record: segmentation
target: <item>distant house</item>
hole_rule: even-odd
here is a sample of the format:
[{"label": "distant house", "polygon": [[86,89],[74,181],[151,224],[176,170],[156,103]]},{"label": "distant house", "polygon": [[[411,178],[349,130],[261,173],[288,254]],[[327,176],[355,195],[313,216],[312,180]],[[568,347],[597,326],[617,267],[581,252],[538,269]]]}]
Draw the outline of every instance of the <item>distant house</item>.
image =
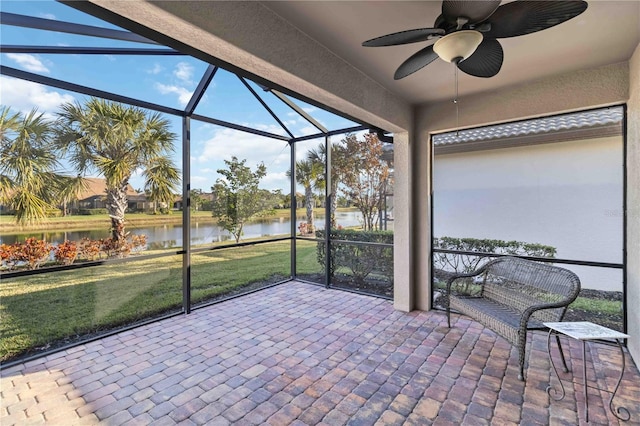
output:
[{"label": "distant house", "polygon": [[[182,210],[183,204],[183,200],[182,196],[178,195],[176,195],[175,200],[173,204],[173,209],[180,210]],[[203,201],[209,203],[213,201],[214,197],[213,193],[212,193],[203,192],[199,194]],[[192,202],[192,208],[193,206],[193,200]]]},{"label": "distant house", "polygon": [[[68,205],[69,212],[77,212],[82,210],[106,208],[106,180],[102,178],[85,178],[85,188],[78,193],[77,199]],[[128,204],[127,209],[133,211],[142,211],[151,208],[151,203],[147,201],[146,194],[137,192],[130,184],[127,187],[127,194]]]}]

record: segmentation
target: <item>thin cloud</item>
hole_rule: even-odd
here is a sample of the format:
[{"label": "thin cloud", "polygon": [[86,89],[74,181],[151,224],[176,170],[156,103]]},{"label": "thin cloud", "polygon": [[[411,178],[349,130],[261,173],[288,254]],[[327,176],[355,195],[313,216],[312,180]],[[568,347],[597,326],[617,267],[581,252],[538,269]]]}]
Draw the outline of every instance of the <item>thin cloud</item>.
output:
[{"label": "thin cloud", "polygon": [[205,192],[211,192],[212,181],[210,176],[191,175],[191,187],[202,190]]},{"label": "thin cloud", "polygon": [[55,15],[50,13],[43,13],[39,14],[39,17],[46,19],[55,20],[57,19]]},{"label": "thin cloud", "polygon": [[74,102],[75,98],[71,95],[51,90],[46,86],[24,80],[4,76],[0,76],[0,97],[4,105],[9,105],[17,111],[28,112],[36,108],[40,112],[44,113],[51,118],[58,109],[62,103]]},{"label": "thin cloud", "polygon": [[321,132],[318,129],[311,125],[309,125],[299,129],[299,131],[303,136],[307,136],[317,134]]},{"label": "thin cloud", "polygon": [[195,174],[201,177],[209,175],[207,181],[210,187],[220,176],[214,171],[225,167],[224,160],[230,160],[232,156],[236,156],[239,160],[246,160],[246,164],[253,169],[262,161],[267,168],[267,175],[263,178],[261,186],[267,189],[288,188],[288,178],[286,178],[286,171],[289,167],[289,147],[287,142],[265,138],[252,134],[224,128],[215,128],[212,137],[202,142],[195,139],[192,146],[194,157],[192,163]]},{"label": "thin cloud", "polygon": [[178,100],[181,106],[185,106],[190,100],[192,96],[193,92],[183,87],[172,85],[167,85],[160,83],[156,83],[155,87],[160,93],[164,95],[169,94],[174,94],[178,96]]},{"label": "thin cloud", "polygon": [[218,128],[213,133],[212,137],[202,142],[194,140],[193,145],[194,154],[199,164],[207,165],[212,168],[210,162],[225,159],[230,160],[233,155],[241,159],[247,159],[247,164],[255,165],[263,161],[266,164],[273,162],[275,156],[282,155],[288,159],[288,151],[283,149],[284,146],[288,146],[287,142],[275,140],[247,133],[225,128]]},{"label": "thin cloud", "polygon": [[20,66],[28,71],[33,72],[40,72],[49,73],[49,70],[40,59],[35,56],[30,54],[14,53],[8,53],[7,57],[15,62]]},{"label": "thin cloud", "polygon": [[261,184],[264,188],[271,190],[276,189],[282,189],[286,192],[289,192],[285,190],[290,188],[290,178],[288,177],[286,172],[278,172],[274,173],[269,173],[262,179]]},{"label": "thin cloud", "polygon": [[180,80],[186,83],[192,84],[192,78],[194,69],[191,65],[185,62],[179,62],[173,72],[174,76]]},{"label": "thin cloud", "polygon": [[156,63],[155,63],[152,68],[147,70],[146,72],[149,74],[157,75],[158,74],[164,69],[160,64]]}]

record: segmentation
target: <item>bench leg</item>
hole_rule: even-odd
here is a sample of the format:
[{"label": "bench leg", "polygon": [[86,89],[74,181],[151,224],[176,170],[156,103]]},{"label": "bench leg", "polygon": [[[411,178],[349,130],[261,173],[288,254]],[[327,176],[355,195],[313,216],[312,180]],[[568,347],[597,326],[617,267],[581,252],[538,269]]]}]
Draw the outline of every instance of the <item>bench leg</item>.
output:
[{"label": "bench leg", "polygon": [[524,371],[525,353],[526,337],[525,339],[525,345],[519,345],[518,349],[519,351],[519,372],[518,379],[522,381],[524,381],[525,380],[524,375]]}]

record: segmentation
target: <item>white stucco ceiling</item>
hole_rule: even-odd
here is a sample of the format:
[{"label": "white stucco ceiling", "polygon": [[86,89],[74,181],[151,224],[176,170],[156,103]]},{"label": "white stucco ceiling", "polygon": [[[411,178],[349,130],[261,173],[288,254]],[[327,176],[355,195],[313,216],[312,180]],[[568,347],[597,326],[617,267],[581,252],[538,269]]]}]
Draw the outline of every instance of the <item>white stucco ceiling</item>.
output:
[{"label": "white stucco ceiling", "polygon": [[[402,46],[371,48],[361,47],[363,40],[393,32],[431,26],[441,10],[441,1],[279,1],[262,3],[269,9],[395,94],[412,103],[422,103],[452,98],[454,91],[454,68],[451,64],[438,60],[412,75],[398,81],[393,80],[394,71],[405,59],[432,41]],[[627,61],[640,41],[640,1],[607,1],[589,1],[588,9],[580,16],[555,27],[529,35],[501,40],[505,58],[501,73],[487,80],[459,73],[459,88],[461,96],[524,83],[551,75]]]}]

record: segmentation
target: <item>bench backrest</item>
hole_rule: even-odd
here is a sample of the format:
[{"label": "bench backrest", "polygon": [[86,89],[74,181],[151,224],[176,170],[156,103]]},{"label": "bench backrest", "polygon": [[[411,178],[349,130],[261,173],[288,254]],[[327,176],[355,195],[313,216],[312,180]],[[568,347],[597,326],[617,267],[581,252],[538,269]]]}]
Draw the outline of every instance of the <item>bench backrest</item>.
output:
[{"label": "bench backrest", "polygon": [[559,267],[512,257],[502,257],[489,262],[485,265],[483,297],[488,298],[507,305],[523,312],[531,306],[546,303],[566,302],[563,307],[538,311],[531,317],[541,321],[552,322],[561,320],[569,303],[575,300],[580,290],[580,280],[572,271]]}]

